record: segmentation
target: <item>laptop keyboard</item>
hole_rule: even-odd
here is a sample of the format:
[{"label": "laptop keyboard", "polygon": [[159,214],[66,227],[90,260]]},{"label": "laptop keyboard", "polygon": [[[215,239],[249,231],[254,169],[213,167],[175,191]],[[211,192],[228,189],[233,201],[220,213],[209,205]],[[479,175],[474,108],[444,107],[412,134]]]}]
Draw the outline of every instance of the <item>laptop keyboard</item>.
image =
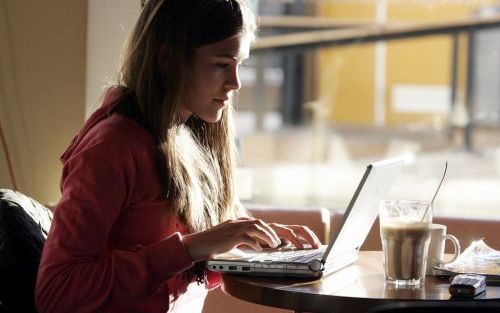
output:
[{"label": "laptop keyboard", "polygon": [[324,249],[316,249],[314,250],[299,250],[279,251],[258,255],[252,258],[251,261],[268,262],[288,262],[307,263],[315,259],[321,259],[324,253]]}]

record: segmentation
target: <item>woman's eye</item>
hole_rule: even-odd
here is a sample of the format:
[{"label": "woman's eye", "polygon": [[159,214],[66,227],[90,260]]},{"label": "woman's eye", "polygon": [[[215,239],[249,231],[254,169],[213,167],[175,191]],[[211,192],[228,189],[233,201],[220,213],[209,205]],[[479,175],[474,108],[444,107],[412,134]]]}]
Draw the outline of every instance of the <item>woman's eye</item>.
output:
[{"label": "woman's eye", "polygon": [[216,66],[220,68],[226,68],[230,65],[227,63],[216,63]]}]

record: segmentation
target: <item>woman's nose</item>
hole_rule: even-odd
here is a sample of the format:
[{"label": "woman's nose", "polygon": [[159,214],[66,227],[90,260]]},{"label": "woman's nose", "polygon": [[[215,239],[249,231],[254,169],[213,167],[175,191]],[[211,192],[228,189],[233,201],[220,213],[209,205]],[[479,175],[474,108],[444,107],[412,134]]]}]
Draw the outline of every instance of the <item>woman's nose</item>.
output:
[{"label": "woman's nose", "polygon": [[225,83],[225,89],[232,90],[236,90],[240,89],[241,85],[237,66],[233,69],[232,69],[228,75],[227,79]]}]

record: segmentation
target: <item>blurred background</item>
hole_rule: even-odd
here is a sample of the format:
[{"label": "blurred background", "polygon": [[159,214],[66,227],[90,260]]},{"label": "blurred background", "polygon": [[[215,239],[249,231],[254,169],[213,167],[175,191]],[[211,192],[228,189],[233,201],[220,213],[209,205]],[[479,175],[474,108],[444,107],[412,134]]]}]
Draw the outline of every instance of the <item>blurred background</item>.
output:
[{"label": "blurred background", "polygon": [[[449,164],[447,176],[436,200],[435,214],[444,216],[498,218],[500,210],[500,38],[500,1],[436,0],[260,0],[248,2],[261,21],[255,49],[240,71],[242,86],[236,104],[237,144],[239,152],[238,192],[243,202],[298,206],[320,206],[340,210],[346,207],[367,165],[371,162],[393,156],[406,155],[408,163],[389,197],[430,200],[440,180],[446,160]],[[60,165],[58,159],[89,115],[99,106],[105,87],[116,81],[121,50],[129,30],[140,10],[140,0],[45,0],[0,0],[0,123],[2,134],[2,149],[0,153],[0,188],[18,188],[43,203],[56,203],[59,198]],[[447,30],[417,35],[399,30],[399,36],[366,40],[366,32],[375,29],[385,32],[383,25],[396,26],[429,25],[445,22],[450,25]],[[457,28],[455,22],[468,21],[478,17],[498,19],[488,27]],[[310,44],[279,46],[280,37],[303,32]],[[352,39],[342,42],[334,39],[319,44],[321,31],[336,30]],[[259,46],[266,38],[273,38],[274,46]]]}]

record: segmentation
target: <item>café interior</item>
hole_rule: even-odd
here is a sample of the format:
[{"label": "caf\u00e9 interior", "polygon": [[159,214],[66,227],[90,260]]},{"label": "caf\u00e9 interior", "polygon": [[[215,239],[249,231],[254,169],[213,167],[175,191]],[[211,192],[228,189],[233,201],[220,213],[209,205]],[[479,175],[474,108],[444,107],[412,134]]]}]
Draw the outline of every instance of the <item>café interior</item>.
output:
[{"label": "caf\u00e9 interior", "polygon": [[[239,198],[256,217],[275,222],[306,223],[326,244],[341,222],[342,216],[365,169],[371,162],[404,155],[406,163],[389,194],[390,199],[431,200],[447,163],[447,173],[433,207],[433,216],[460,240],[463,250],[475,239],[483,239],[488,246],[500,250],[497,228],[500,224],[500,53],[500,2],[491,0],[247,0],[259,21],[259,30],[249,58],[239,70],[242,86],[235,104],[238,157],[237,190]],[[0,151],[0,188],[18,190],[50,208],[54,207],[60,196],[59,182],[61,171],[59,157],[88,116],[99,106],[104,88],[116,80],[122,44],[141,8],[139,0],[63,0],[31,1],[3,0],[0,7],[0,124],[2,145]],[[227,295],[219,289],[210,293],[205,303],[205,312],[289,312],[293,310],[250,303]],[[381,250],[377,221],[361,250]]]}]

